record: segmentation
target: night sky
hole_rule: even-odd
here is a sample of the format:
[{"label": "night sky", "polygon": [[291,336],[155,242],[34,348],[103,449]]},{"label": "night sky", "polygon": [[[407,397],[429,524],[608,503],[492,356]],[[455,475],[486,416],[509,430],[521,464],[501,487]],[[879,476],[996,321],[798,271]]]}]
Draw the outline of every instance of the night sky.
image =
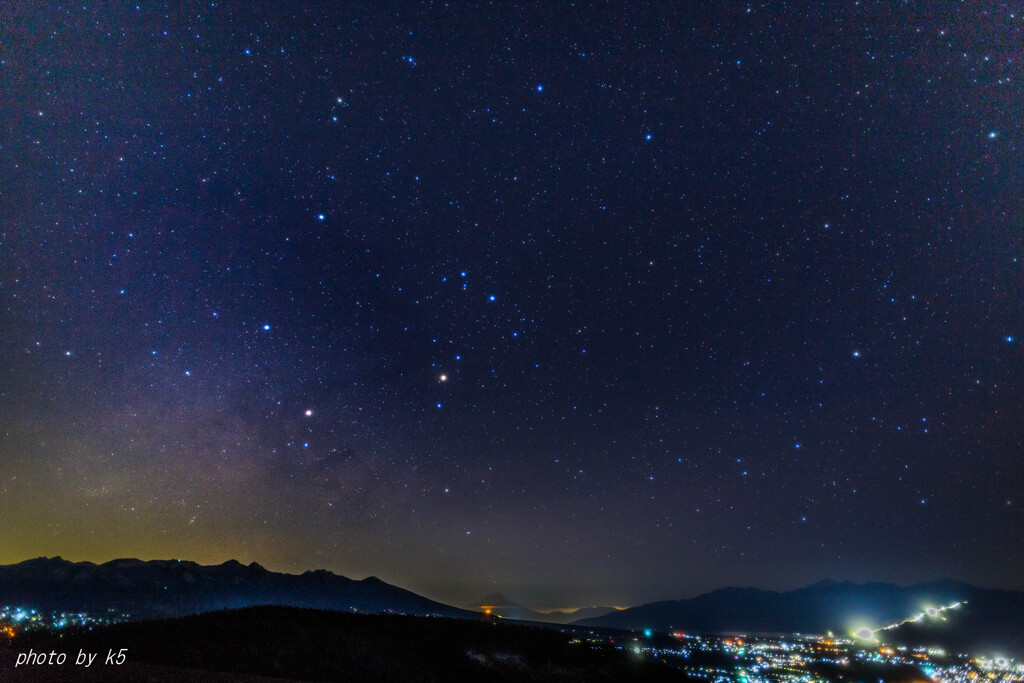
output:
[{"label": "night sky", "polygon": [[739,3],[649,3],[652,7],[344,3],[56,4],[25,2],[0,8],[0,565],[42,555],[97,561],[123,557],[256,561],[279,572],[325,568],[357,579],[371,574],[437,599],[463,605],[495,589],[532,605],[626,604],[690,596],[728,584],[788,590],[823,578],[911,582],[949,576],[988,586],[1024,589],[1024,144],[1024,7],[994,3],[845,3],[813,8]]}]

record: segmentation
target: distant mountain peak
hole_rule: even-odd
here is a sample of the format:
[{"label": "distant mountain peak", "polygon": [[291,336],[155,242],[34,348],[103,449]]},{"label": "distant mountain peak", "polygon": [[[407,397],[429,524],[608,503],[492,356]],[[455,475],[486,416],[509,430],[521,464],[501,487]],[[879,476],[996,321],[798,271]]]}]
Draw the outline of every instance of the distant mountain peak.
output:
[{"label": "distant mountain peak", "polygon": [[479,600],[471,606],[474,609],[486,607],[516,607],[520,606],[499,592],[492,592]]},{"label": "distant mountain peak", "polygon": [[59,556],[49,557],[43,556],[38,557],[23,561],[19,565],[29,566],[46,564],[55,565],[73,564]]},{"label": "distant mountain peak", "polygon": [[0,567],[0,593],[7,604],[19,604],[41,610],[103,612],[109,609],[139,617],[183,615],[215,610],[270,604],[346,611],[398,613],[476,618],[476,613],[439,603],[374,577],[359,582],[322,569],[297,575],[270,571],[255,562],[245,565],[234,559],[215,565],[201,565],[191,561],[121,558],[99,565],[89,562],[70,562],[61,558],[44,557]]},{"label": "distant mountain peak", "polygon": [[[858,583],[825,579],[812,585],[784,592],[732,587],[719,589],[690,599],[649,603],[600,617],[583,618],[573,622],[580,625],[627,628],[679,629],[701,633],[743,632],[748,633],[822,633],[842,630],[854,619],[877,628],[905,620],[920,611],[922,604],[941,605],[969,601],[973,610],[985,595],[994,605],[1001,599],[1008,603],[1024,600],[1024,593],[985,591],[961,582],[942,580],[903,586],[876,582]],[[985,613],[996,623],[1003,613],[996,610]]]}]

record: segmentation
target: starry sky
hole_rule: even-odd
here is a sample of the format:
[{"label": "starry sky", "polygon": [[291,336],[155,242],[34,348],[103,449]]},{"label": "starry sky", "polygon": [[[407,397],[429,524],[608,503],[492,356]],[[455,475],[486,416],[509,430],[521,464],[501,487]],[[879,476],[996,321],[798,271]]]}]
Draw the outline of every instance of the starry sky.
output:
[{"label": "starry sky", "polygon": [[909,582],[949,576],[988,586],[1023,589],[1024,537],[1024,208],[1024,6],[978,3],[845,3],[843,7],[739,2],[640,7],[494,3],[145,3],[9,4],[0,11],[0,369],[0,564],[45,555],[100,562],[119,557],[256,561],[279,572],[326,568],[358,579],[370,575],[458,605],[495,590],[535,605],[623,604],[690,596],[728,584],[788,590],[823,578]]}]

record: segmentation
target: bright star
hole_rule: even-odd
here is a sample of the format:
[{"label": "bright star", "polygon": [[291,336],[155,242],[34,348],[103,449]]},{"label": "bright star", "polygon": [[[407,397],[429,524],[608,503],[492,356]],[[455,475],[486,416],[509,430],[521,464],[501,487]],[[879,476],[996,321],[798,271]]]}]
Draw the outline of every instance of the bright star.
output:
[{"label": "bright star", "polygon": [[264,324],[261,328],[265,331],[269,331],[271,328],[270,324]]},{"label": "bright star", "polygon": [[446,374],[441,374],[439,378],[440,381],[443,382],[447,381],[448,378]]},{"label": "bright star", "polygon": [[313,412],[312,410],[308,409],[305,412],[305,416],[310,417],[312,416]]}]

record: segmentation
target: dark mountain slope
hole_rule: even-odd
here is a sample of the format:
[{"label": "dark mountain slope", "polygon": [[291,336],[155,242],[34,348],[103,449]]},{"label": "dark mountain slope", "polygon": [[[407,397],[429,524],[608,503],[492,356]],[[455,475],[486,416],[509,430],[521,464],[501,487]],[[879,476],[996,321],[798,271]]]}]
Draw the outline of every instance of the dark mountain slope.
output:
[{"label": "dark mountain slope", "polygon": [[942,580],[903,587],[881,583],[822,582],[789,592],[778,592],[747,588],[724,588],[687,600],[655,602],[612,613],[603,617],[579,620],[573,624],[619,628],[668,630],[672,629],[701,633],[834,633],[849,636],[862,627],[876,629],[914,617],[927,609],[963,602],[962,606],[896,629],[879,632],[876,637],[886,642],[942,645],[948,649],[978,652],[997,647],[1024,653],[1024,593],[984,589],[956,581]]},{"label": "dark mountain slope", "polygon": [[272,572],[255,563],[244,565],[232,560],[219,565],[206,566],[186,561],[121,559],[98,565],[90,562],[69,562],[58,557],[37,559],[0,567],[0,603],[34,608],[41,611],[85,611],[98,614],[111,610],[128,613],[133,617],[175,616],[222,609],[271,604],[360,612],[382,612],[476,618],[479,614],[439,603],[372,577],[358,581],[321,570],[296,575]]}]

